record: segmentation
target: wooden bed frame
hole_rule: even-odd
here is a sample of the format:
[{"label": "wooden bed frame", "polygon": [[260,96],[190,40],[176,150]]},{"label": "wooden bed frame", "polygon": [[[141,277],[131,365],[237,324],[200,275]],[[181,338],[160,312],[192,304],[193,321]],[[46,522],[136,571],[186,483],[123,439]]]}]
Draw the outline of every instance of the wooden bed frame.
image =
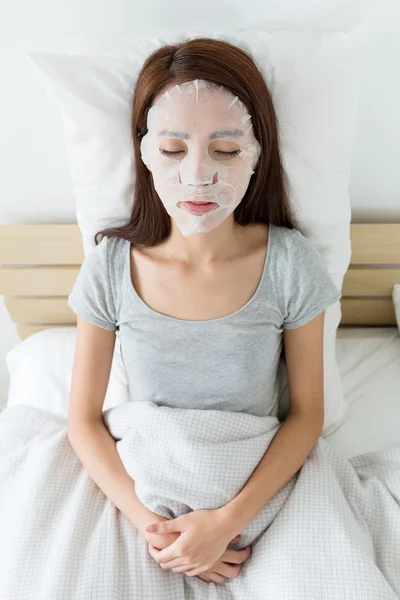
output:
[{"label": "wooden bed frame", "polygon": [[[67,304],[67,298],[72,288],[84,257],[81,234],[77,224],[47,224],[43,225],[0,225],[0,294],[5,296],[5,305],[22,340],[37,331],[52,327],[76,326],[76,316]],[[400,224],[352,224],[351,229],[352,257],[350,267],[344,278],[341,326],[394,326],[396,322],[391,296],[394,283],[400,283]]]}]

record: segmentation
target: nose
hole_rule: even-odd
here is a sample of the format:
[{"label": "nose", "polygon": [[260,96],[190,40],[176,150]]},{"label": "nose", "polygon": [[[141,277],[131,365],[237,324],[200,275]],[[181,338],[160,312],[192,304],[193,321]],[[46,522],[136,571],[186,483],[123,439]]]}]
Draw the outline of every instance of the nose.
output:
[{"label": "nose", "polygon": [[186,157],[182,162],[187,164],[181,164],[181,168],[179,172],[179,182],[192,186],[199,186],[212,185],[218,181],[218,173],[212,165],[207,165],[206,157],[202,157],[198,156]]},{"label": "nose", "polygon": [[[199,185],[203,186],[212,185],[218,182],[218,172],[215,172],[213,176],[211,182],[209,177],[205,175],[204,176],[199,172],[197,176],[189,181],[187,185],[195,187],[198,187]],[[182,183],[181,179],[179,173],[179,177],[180,183]]]}]

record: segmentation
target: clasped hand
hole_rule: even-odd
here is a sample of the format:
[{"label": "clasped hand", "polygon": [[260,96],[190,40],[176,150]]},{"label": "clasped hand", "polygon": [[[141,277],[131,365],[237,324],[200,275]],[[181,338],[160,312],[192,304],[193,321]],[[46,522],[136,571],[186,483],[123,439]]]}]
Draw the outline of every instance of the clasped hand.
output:
[{"label": "clasped hand", "polygon": [[149,543],[149,549],[153,557],[163,569],[170,569],[176,573],[184,573],[189,576],[195,576],[210,570],[213,566],[222,556],[238,532],[234,528],[233,523],[229,522],[220,509],[204,509],[186,514],[179,517],[152,525],[146,528],[149,533],[160,534],[179,532],[180,534],[176,541],[166,548],[159,550]]}]

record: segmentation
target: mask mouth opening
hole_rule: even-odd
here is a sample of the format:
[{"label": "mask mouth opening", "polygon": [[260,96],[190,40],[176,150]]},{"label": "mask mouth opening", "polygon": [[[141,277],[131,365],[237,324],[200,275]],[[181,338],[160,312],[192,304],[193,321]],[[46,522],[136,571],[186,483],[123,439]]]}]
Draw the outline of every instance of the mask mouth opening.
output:
[{"label": "mask mouth opening", "polygon": [[196,215],[200,218],[203,216],[210,214],[219,209],[218,203],[212,202],[204,202],[198,203],[188,200],[190,201],[181,201],[177,203],[177,208],[187,213]]},{"label": "mask mouth opening", "polygon": [[199,207],[208,206],[218,207],[218,204],[214,202],[206,202],[198,203],[191,201],[182,201],[182,204],[192,204]]}]

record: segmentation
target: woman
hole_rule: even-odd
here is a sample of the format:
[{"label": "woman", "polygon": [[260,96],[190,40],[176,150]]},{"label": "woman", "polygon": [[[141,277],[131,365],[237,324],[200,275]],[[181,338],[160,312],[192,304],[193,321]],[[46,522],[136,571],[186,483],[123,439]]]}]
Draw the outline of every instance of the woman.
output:
[{"label": "woman", "polygon": [[[134,205],[128,225],[99,232],[103,237],[83,263],[68,302],[79,318],[67,424],[55,415],[24,404],[8,407],[0,414],[0,598],[72,600],[184,599],[209,600],[273,599],[323,600],[395,600],[400,597],[400,453],[398,447],[345,460],[320,436],[323,423],[323,341],[324,309],[341,298],[316,250],[294,226],[283,180],[274,112],[265,83],[251,58],[234,46],[214,40],[198,39],[159,49],[144,64],[135,89],[133,113],[136,176]],[[117,334],[132,400],[102,412]],[[282,424],[277,417],[279,389],[276,369],[284,349],[289,385],[290,411]]]},{"label": "woman", "polygon": [[[322,433],[324,416],[323,391],[323,344],[324,310],[341,297],[325,269],[317,251],[296,229],[283,173],[275,111],[267,86],[253,59],[242,50],[223,41],[202,38],[160,48],[147,59],[140,71],[134,93],[132,127],[136,175],[132,213],[127,225],[98,232],[94,251],[86,257],[68,302],[78,316],[78,336],[70,398],[68,433],[71,444],[95,482],[147,540],[150,554],[161,568],[218,583],[235,578],[250,555],[250,549],[233,550],[227,547],[262,508],[301,467]],[[213,511],[197,511],[169,521],[144,507],[136,496],[133,482],[124,469],[114,443],[102,420],[102,407],[108,383],[117,330],[133,400],[149,400],[170,407],[239,411],[261,416],[278,414],[277,367],[284,347],[290,394],[290,412],[258,466],[240,493],[225,506]],[[147,527],[159,523],[159,533]]]}]

